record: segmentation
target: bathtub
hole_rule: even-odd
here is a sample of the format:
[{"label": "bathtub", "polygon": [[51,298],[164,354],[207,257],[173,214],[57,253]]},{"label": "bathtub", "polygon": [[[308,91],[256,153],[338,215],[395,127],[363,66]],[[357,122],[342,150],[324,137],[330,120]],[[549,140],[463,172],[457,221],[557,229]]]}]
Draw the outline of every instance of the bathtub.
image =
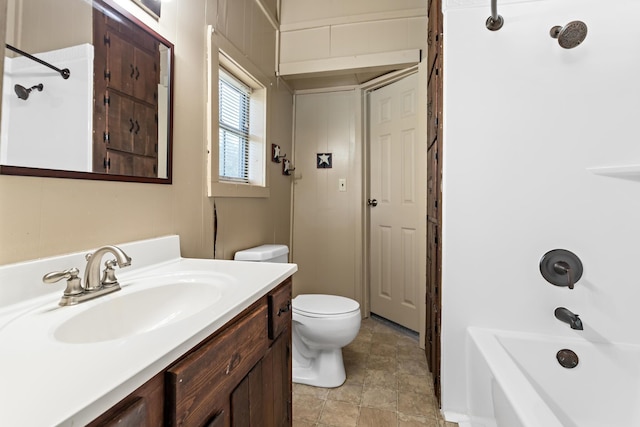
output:
[{"label": "bathtub", "polygon": [[[468,407],[469,425],[473,427],[598,427],[611,426],[622,427],[640,426],[640,347],[626,344],[595,343],[579,338],[568,338],[477,328],[468,328],[469,340],[467,369],[469,373],[468,390]],[[579,356],[579,363],[573,370],[562,367],[556,359],[556,353],[562,349],[571,349]]]}]

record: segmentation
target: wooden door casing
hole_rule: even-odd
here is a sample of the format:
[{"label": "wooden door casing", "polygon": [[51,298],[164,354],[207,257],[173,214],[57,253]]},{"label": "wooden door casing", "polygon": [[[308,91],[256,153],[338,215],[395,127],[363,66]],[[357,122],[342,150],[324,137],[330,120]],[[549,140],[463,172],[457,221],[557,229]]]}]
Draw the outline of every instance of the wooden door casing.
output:
[{"label": "wooden door casing", "polygon": [[441,374],[440,370],[441,360],[441,322],[442,304],[441,300],[442,280],[442,254],[441,250],[442,238],[441,232],[442,216],[442,172],[443,140],[442,136],[443,122],[443,85],[442,81],[443,33],[442,0],[429,0],[428,8],[429,12],[427,41],[428,47],[427,59],[429,68],[427,109],[428,157],[427,188],[427,258],[426,327],[426,343],[425,350],[429,367],[433,375],[435,393],[439,403],[441,402]]}]

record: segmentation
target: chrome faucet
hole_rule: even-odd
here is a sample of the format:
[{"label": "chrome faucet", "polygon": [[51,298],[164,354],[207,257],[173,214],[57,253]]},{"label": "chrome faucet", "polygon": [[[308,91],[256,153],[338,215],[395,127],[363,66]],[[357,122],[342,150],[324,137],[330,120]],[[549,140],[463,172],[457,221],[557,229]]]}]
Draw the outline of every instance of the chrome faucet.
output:
[{"label": "chrome faucet", "polygon": [[554,314],[556,318],[570,325],[571,328],[577,330],[583,330],[582,322],[578,315],[563,307],[559,307],[555,309]]},{"label": "chrome faucet", "polygon": [[110,253],[116,256],[117,265],[121,268],[131,265],[131,258],[124,253],[121,249],[115,246],[105,246],[98,249],[92,254],[88,254],[84,257],[87,261],[84,275],[85,291],[94,291],[99,289],[106,285],[109,287],[119,285],[113,274],[113,263],[108,261],[105,264],[105,276],[101,281],[101,276],[100,265],[102,258],[105,254]]},{"label": "chrome faucet", "polygon": [[[58,272],[53,272],[46,274],[43,278],[43,283],[54,283],[62,279],[67,279],[67,286],[59,303],[60,306],[65,306],[74,305],[102,295],[120,290],[120,287],[115,274],[114,266],[117,264],[120,268],[131,265],[131,258],[124,253],[121,249],[115,246],[105,246],[98,249],[93,253],[86,255],[87,264],[85,269],[84,280],[84,286],[82,286],[81,280],[78,276],[79,272],[78,268],[73,268]],[[104,270],[101,277],[100,264],[103,256],[108,253],[115,255],[116,259],[106,261]]]}]

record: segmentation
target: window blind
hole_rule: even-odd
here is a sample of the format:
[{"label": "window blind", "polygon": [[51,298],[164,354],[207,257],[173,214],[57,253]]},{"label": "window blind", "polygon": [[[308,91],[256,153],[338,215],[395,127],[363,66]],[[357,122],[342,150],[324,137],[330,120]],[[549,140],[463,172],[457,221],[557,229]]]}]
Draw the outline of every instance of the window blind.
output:
[{"label": "window blind", "polygon": [[251,89],[224,70],[220,68],[219,79],[219,175],[221,179],[230,181],[249,182],[249,110]]}]

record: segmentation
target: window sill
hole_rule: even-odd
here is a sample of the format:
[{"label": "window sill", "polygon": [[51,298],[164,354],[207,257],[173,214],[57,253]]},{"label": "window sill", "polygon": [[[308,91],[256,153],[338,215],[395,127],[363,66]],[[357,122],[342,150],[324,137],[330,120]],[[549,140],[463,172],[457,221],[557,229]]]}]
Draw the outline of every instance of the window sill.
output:
[{"label": "window sill", "polygon": [[270,191],[269,187],[260,186],[248,184],[227,182],[214,182],[211,186],[211,192],[210,196],[215,197],[240,197],[263,198],[268,198],[270,195]]}]

